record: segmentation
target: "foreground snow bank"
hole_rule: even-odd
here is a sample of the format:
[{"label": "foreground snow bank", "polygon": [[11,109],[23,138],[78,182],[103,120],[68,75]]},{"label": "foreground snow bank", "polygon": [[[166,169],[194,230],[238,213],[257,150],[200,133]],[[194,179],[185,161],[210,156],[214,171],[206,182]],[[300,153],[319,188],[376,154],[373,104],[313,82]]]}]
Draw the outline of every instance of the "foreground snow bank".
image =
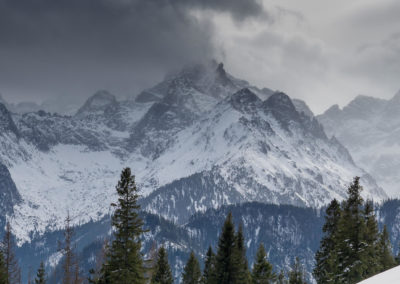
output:
[{"label": "foreground snow bank", "polygon": [[395,284],[400,283],[400,265],[396,267],[388,270],[363,281],[359,282],[359,284]]}]

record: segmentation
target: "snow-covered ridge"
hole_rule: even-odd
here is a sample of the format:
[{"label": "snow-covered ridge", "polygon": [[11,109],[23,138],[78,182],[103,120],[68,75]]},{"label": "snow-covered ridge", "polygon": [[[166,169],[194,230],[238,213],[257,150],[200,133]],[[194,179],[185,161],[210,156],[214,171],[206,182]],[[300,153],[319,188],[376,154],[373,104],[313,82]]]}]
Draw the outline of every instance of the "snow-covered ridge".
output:
[{"label": "snow-covered ridge", "polygon": [[32,234],[41,233],[61,227],[66,214],[69,210],[75,223],[85,223],[91,220],[97,220],[109,213],[109,205],[115,198],[115,186],[122,168],[128,166],[132,168],[145,199],[146,209],[153,212],[157,211],[167,218],[182,221],[195,211],[228,204],[253,200],[279,204],[283,203],[319,207],[334,198],[344,198],[346,187],[354,175],[360,175],[365,186],[364,196],[380,201],[387,196],[366,172],[356,166],[346,149],[334,139],[328,139],[322,128],[303,103],[295,103],[285,94],[265,89],[261,90],[231,76],[224,69],[222,64],[212,63],[188,67],[134,98],[119,102],[109,93],[101,92],[91,96],[76,116],[63,116],[42,111],[25,114],[10,114],[5,108],[2,117],[12,119],[2,125],[4,129],[0,134],[0,161],[7,166],[21,196],[22,201],[14,206],[14,212],[8,216],[21,243],[30,240]]},{"label": "snow-covered ridge", "polygon": [[391,197],[400,197],[400,190],[399,192],[400,175],[400,91],[391,100],[386,100],[365,96],[358,96],[346,106],[341,109],[336,105],[327,110],[324,114],[318,116],[318,120],[322,123],[326,132],[330,136],[334,136],[350,150],[356,163],[370,172],[379,183],[387,192]]}]

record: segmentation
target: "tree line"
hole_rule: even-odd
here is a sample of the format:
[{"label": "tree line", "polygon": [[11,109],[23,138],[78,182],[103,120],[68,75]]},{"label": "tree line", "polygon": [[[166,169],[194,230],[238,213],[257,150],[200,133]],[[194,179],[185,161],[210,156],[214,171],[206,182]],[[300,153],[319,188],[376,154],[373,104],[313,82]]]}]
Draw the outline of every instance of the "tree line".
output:
[{"label": "tree line", "polygon": [[[140,208],[138,204],[139,192],[136,186],[134,177],[129,168],[125,168],[116,187],[119,202],[111,204],[115,209],[112,219],[113,237],[111,242],[105,242],[102,250],[97,257],[97,266],[89,271],[90,277],[85,279],[82,275],[72,239],[74,234],[69,213],[65,222],[64,241],[59,243],[59,252],[63,254],[61,282],[65,284],[79,284],[83,283],[102,284],[172,284],[178,276],[173,277],[166,248],[162,246],[158,248],[154,245],[146,260],[141,252],[141,237],[146,232],[143,221],[139,215]],[[361,194],[362,189],[358,176],[347,189],[348,198],[340,203],[335,199],[327,206],[323,229],[324,235],[320,243],[320,247],[315,256],[315,265],[313,275],[317,283],[355,283],[395,266],[400,260],[392,255],[389,237],[386,227],[379,231],[372,201],[363,201]],[[268,260],[267,253],[263,244],[259,246],[251,269],[246,256],[246,249],[243,226],[239,225],[237,231],[231,214],[229,212],[222,227],[215,253],[211,245],[205,253],[203,269],[201,269],[199,260],[192,250],[180,277],[183,284],[300,284],[307,283],[305,273],[299,258],[296,258],[290,270],[285,273],[282,269],[278,273]],[[13,241],[9,224],[7,222],[6,231],[0,252],[0,284],[21,284],[21,273],[13,251]],[[47,284],[47,275],[42,261],[33,283]]]}]

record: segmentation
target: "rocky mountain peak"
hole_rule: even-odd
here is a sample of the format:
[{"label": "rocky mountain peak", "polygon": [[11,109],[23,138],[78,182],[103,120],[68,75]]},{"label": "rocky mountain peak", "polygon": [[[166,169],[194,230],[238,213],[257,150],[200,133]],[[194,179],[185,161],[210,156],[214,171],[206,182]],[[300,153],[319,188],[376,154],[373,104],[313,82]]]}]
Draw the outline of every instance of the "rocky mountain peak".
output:
[{"label": "rocky mountain peak", "polygon": [[3,103],[0,103],[0,131],[1,133],[10,132],[14,133],[17,137],[18,135],[18,130],[12,118],[11,114],[7,108]]},{"label": "rocky mountain peak", "polygon": [[231,96],[230,101],[233,107],[238,110],[243,111],[247,111],[251,109],[253,109],[262,102],[257,95],[252,92],[247,88],[244,88],[235,93]]},{"label": "rocky mountain peak", "polygon": [[98,91],[87,100],[81,108],[77,111],[76,116],[79,117],[83,117],[90,114],[100,114],[104,113],[105,110],[111,106],[115,106],[117,103],[116,97],[105,90],[101,90],[99,91]]},{"label": "rocky mountain peak", "polygon": [[276,92],[263,102],[263,106],[266,111],[273,114],[274,117],[281,123],[284,128],[287,128],[288,124],[292,121],[299,121],[300,117],[292,101],[289,96],[282,92]]}]

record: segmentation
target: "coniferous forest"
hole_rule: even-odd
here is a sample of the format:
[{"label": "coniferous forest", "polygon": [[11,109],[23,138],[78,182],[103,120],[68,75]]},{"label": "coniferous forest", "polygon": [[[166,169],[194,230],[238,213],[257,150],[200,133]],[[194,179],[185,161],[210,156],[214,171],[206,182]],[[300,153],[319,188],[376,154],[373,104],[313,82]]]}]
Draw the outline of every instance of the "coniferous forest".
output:
[{"label": "coniferous forest", "polygon": [[[209,246],[203,255],[196,255],[192,250],[179,278],[173,275],[168,258],[168,253],[164,246],[154,243],[149,252],[143,252],[142,236],[146,231],[146,224],[140,215],[139,192],[130,169],[126,168],[122,172],[117,186],[118,202],[112,205],[115,209],[112,218],[112,236],[101,245],[101,249],[96,256],[96,266],[88,271],[82,271],[74,242],[74,232],[69,215],[66,219],[63,241],[59,241],[59,251],[62,256],[61,269],[47,272],[43,261],[28,283],[50,283],[54,281],[65,284],[90,283],[96,284],[117,283],[125,284],[138,283],[169,284],[180,282],[186,284],[241,283],[245,284],[278,283],[296,284],[301,283],[309,283],[310,279],[302,264],[300,257],[292,258],[290,269],[279,269],[270,263],[264,244],[260,244],[250,267],[246,255],[246,243],[245,234],[242,224],[235,224],[232,213],[228,213],[220,231],[216,247]],[[333,199],[325,209],[325,222],[322,228],[323,236],[315,256],[315,264],[312,274],[317,283],[355,283],[398,265],[399,259],[392,254],[392,249],[386,225],[380,231],[374,211],[373,201],[362,199],[361,194],[362,188],[359,177],[355,177],[347,190],[347,198],[341,202]],[[21,272],[14,252],[15,246],[9,223],[7,225],[0,255],[0,284],[8,284],[21,283]]]}]

